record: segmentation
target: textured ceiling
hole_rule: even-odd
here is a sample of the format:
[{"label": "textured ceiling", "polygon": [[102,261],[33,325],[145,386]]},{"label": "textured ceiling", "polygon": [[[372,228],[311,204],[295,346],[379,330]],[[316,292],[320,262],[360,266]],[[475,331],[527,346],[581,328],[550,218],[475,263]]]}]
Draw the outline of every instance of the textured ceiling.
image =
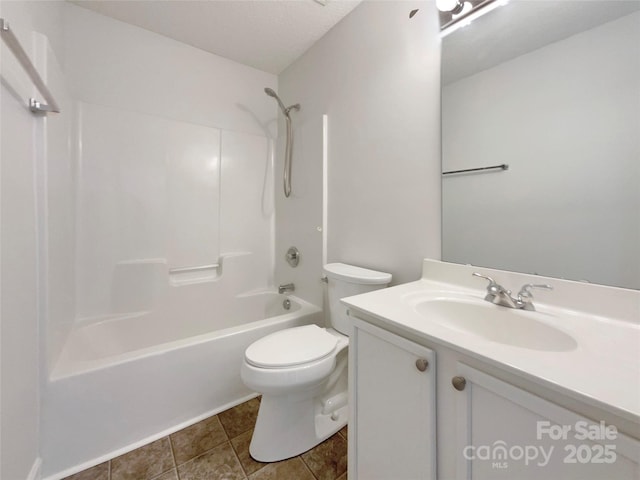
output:
[{"label": "textured ceiling", "polygon": [[278,74],[299,57],[314,43],[359,4],[361,0],[156,0],[74,0],[73,3],[105,15],[143,28],[204,50],[270,73]]}]

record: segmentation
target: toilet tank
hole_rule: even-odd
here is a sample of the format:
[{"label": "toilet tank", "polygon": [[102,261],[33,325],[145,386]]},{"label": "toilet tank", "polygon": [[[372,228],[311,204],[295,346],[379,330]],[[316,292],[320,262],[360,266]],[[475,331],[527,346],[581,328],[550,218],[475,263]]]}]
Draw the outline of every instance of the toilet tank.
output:
[{"label": "toilet tank", "polygon": [[347,307],[341,303],[340,299],[350,296],[365,293],[387,287],[391,281],[391,274],[340,263],[332,263],[324,266],[324,272],[327,278],[329,311],[329,326],[343,334],[350,336],[353,328],[351,319],[347,314]]}]

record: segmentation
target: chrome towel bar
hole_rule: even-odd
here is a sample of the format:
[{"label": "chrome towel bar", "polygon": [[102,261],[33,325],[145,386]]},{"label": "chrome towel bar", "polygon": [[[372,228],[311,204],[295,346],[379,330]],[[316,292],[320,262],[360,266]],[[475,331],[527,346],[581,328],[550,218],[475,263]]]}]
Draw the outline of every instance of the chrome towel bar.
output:
[{"label": "chrome towel bar", "polygon": [[508,164],[502,164],[500,165],[474,168],[458,170],[443,172],[442,175],[447,175],[463,173],[481,171],[500,169],[501,170],[508,170],[509,166]]},{"label": "chrome towel bar", "polygon": [[5,19],[0,18],[0,35],[8,47],[15,56],[47,103],[44,104],[31,97],[28,103],[30,110],[34,113],[60,113],[60,109],[52,94],[42,79],[15,35],[11,30],[8,23]]}]

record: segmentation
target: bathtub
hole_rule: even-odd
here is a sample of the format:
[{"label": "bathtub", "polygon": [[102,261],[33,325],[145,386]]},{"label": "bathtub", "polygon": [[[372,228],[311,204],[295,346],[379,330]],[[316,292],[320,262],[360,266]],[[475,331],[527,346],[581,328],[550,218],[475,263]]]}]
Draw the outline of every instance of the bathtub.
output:
[{"label": "bathtub", "polygon": [[[49,480],[61,478],[143,445],[256,396],[242,384],[239,372],[245,348],[259,338],[281,329],[313,323],[322,324],[323,318],[319,308],[296,297],[267,292],[233,297],[220,311],[205,315],[181,315],[177,312],[153,313],[143,312],[102,319],[79,325],[70,333],[62,352],[45,386],[43,409],[43,477]],[[283,303],[288,299],[291,307],[285,310]]]}]

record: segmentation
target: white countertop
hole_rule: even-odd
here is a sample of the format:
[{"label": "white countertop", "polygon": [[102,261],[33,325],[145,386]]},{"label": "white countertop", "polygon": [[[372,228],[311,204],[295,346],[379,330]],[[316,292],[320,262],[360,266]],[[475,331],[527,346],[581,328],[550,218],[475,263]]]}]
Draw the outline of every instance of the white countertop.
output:
[{"label": "white countertop", "polygon": [[[547,351],[524,348],[496,342],[431,321],[417,311],[411,299],[423,295],[461,295],[472,296],[483,302],[485,292],[484,283],[478,282],[476,289],[431,279],[427,273],[418,281],[343,299],[348,307],[408,333],[407,338],[417,341],[421,339],[441,344],[469,356],[500,367],[538,384],[596,407],[600,408],[640,425],[640,323],[571,309],[561,306],[547,304],[534,300],[537,311],[536,319],[566,333],[576,341],[576,348],[566,351]],[[471,271],[490,272],[494,277],[496,271],[463,266],[454,266],[466,276]],[[577,282],[549,279],[552,284],[561,284],[559,290],[567,289],[567,283],[576,284],[578,290],[585,288]],[[636,292],[630,291],[631,299],[629,303],[634,309]],[[587,285],[586,292],[593,292],[597,287]],[[521,276],[526,283],[531,277]],[[543,297],[552,299],[552,293]],[[634,318],[634,312],[626,317]]]}]

